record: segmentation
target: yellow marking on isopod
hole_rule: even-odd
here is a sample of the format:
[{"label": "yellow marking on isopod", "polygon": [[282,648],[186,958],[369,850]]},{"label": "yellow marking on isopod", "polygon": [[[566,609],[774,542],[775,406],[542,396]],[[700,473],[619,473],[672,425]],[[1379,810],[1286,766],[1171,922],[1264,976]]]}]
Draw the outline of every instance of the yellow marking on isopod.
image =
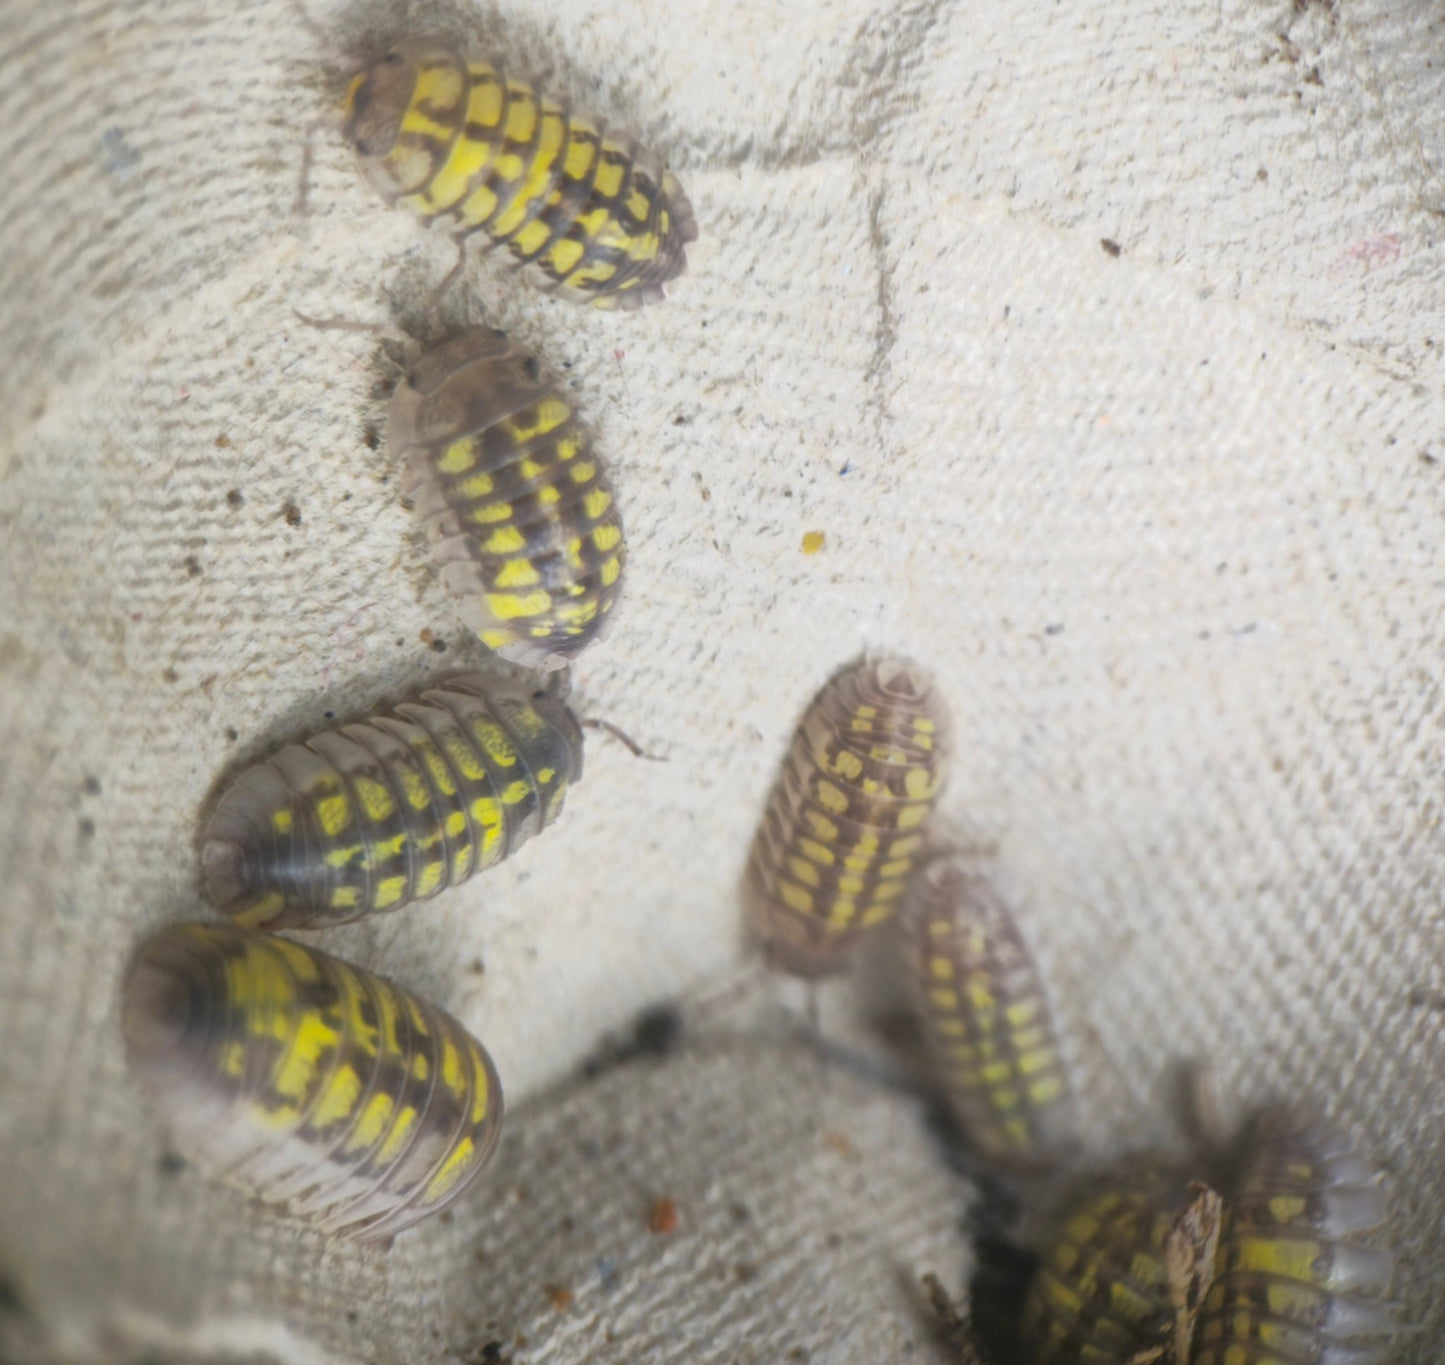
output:
[{"label": "yellow marking on isopod", "polygon": [[543,589],[539,589],[530,593],[521,594],[495,593],[483,594],[488,610],[499,620],[524,619],[539,616],[548,611],[552,604],[551,595]]},{"label": "yellow marking on isopod", "polygon": [[449,759],[466,780],[470,782],[481,782],[487,779],[487,773],[480,763],[476,754],[460,735],[453,733],[447,736],[444,746]]},{"label": "yellow marking on isopod", "polygon": [[940,956],[934,956],[929,961],[929,971],[934,978],[945,981],[951,981],[955,974],[955,965],[950,959]]},{"label": "yellow marking on isopod", "polygon": [[604,524],[596,527],[591,534],[592,541],[596,549],[604,553],[613,549],[620,543],[622,536],[620,527],[614,524]]},{"label": "yellow marking on isopod", "polygon": [[584,242],[563,237],[548,252],[547,260],[553,273],[559,276],[565,276],[575,269],[585,253],[586,248]]},{"label": "yellow marking on isopod", "polygon": [[561,499],[560,490],[554,486],[548,485],[538,489],[534,496],[538,505],[545,508],[553,507],[559,503]]},{"label": "yellow marking on isopod", "polygon": [[221,1062],[221,1068],[224,1074],[238,1078],[242,1076],[245,1068],[246,1052],[245,1045],[240,1042],[234,1042],[227,1045],[222,1055]]},{"label": "yellow marking on isopod", "polygon": [[310,1011],[302,1014],[296,1022],[290,1045],[274,1069],[271,1086],[276,1093],[298,1099],[306,1093],[313,1081],[319,1060],[335,1049],[340,1040],[337,1032],[318,1012]]},{"label": "yellow marking on isopod", "polygon": [[282,893],[273,891],[267,893],[242,911],[231,915],[232,920],[242,927],[256,928],[272,920],[285,908],[285,898]]},{"label": "yellow marking on isopod", "polygon": [[402,200],[403,206],[425,214],[453,209],[492,158],[493,149],[485,140],[469,138],[463,133],[453,145],[445,163],[423,190]]},{"label": "yellow marking on isopod", "polygon": [[[377,997],[377,1022],[374,1032],[374,1050],[377,1055],[383,1052],[397,1053],[402,1050],[398,1029],[400,1018],[396,1007],[397,997],[395,990],[384,983],[375,993]],[[358,1001],[358,1015],[360,1009]]]},{"label": "yellow marking on isopod", "polygon": [[501,800],[506,805],[516,805],[527,799],[533,790],[527,782],[519,779],[508,785],[502,793]]},{"label": "yellow marking on isopod", "polygon": [[316,806],[317,818],[326,837],[333,837],[347,827],[351,818],[350,806],[347,796],[342,792],[320,799]]},{"label": "yellow marking on isopod", "polygon": [[800,837],[797,842],[798,849],[809,859],[813,862],[823,866],[832,866],[835,861],[834,853],[823,844],[811,839]]},{"label": "yellow marking on isopod", "polygon": [[461,495],[469,499],[478,499],[489,495],[494,491],[495,481],[491,475],[479,474],[468,478],[461,483],[459,491]]},{"label": "yellow marking on isopod", "polygon": [[368,861],[365,857],[365,847],[360,844],[356,844],[329,850],[324,855],[324,861],[327,866],[336,869],[343,869],[358,859],[364,867]]},{"label": "yellow marking on isopod", "polygon": [[784,904],[799,913],[808,914],[812,913],[814,905],[814,900],[812,895],[802,887],[793,882],[783,881],[779,885],[779,895]]},{"label": "yellow marking on isopod", "polygon": [[333,890],[330,897],[330,907],[339,909],[357,906],[359,899],[359,888],[353,887],[338,887]]},{"label": "yellow marking on isopod", "polygon": [[382,879],[377,886],[373,899],[373,908],[378,910],[387,908],[399,902],[405,893],[408,879],[403,875]]},{"label": "yellow marking on isopod", "polygon": [[1063,1095],[1064,1085],[1062,1077],[1057,1075],[1043,1077],[1028,1086],[1029,1099],[1036,1105],[1049,1104]]},{"label": "yellow marking on isopod", "polygon": [[343,1064],[322,1091],[311,1111],[308,1125],[315,1130],[322,1130],[334,1123],[350,1116],[362,1090],[361,1078],[351,1066]]},{"label": "yellow marking on isopod", "polygon": [[822,841],[836,841],[839,836],[838,826],[817,811],[808,810],[804,812],[804,818],[815,836]]},{"label": "yellow marking on isopod", "polygon": [[886,904],[875,905],[866,910],[862,918],[862,922],[865,927],[871,927],[890,918],[894,908]]},{"label": "yellow marking on isopod", "polygon": [[429,1203],[443,1196],[454,1187],[470,1165],[475,1149],[471,1137],[463,1138],[448,1155],[444,1163],[428,1183],[422,1197],[423,1202]]},{"label": "yellow marking on isopod", "polygon": [[493,720],[484,716],[477,716],[471,722],[473,735],[490,760],[502,767],[511,767],[515,765],[518,757],[516,749],[504,730]]},{"label": "yellow marking on isopod", "polygon": [[458,882],[466,878],[469,874],[473,853],[471,845],[467,844],[462,846],[457,852],[453,861],[453,881]]},{"label": "yellow marking on isopod", "polygon": [[370,820],[379,821],[385,819],[394,812],[395,806],[389,789],[379,781],[358,775],[354,780],[355,789],[365,813]]},{"label": "yellow marking on isopod", "polygon": [[567,462],[574,458],[583,448],[583,443],[580,435],[575,434],[559,438],[554,448],[559,462]]},{"label": "yellow marking on isopod", "polygon": [[371,1147],[378,1141],[385,1130],[395,1106],[394,1098],[383,1092],[376,1092],[368,1101],[356,1126],[344,1147],[344,1152],[352,1152]]},{"label": "yellow marking on isopod", "polygon": [[1300,1196],[1277,1196],[1269,1200],[1268,1207],[1271,1218],[1279,1224],[1287,1224],[1303,1218],[1308,1208],[1308,1201]]},{"label": "yellow marking on isopod", "polygon": [[948,1010],[956,1010],[960,999],[954,989],[941,987],[928,991],[929,998],[937,1008]]},{"label": "yellow marking on isopod", "polygon": [[583,461],[573,466],[570,472],[570,476],[574,483],[581,485],[587,483],[597,475],[597,466],[592,461]]},{"label": "yellow marking on isopod", "polygon": [[472,802],[471,813],[477,825],[481,828],[483,836],[482,853],[483,864],[485,865],[487,856],[504,832],[504,822],[500,803],[493,797],[480,797]]},{"label": "yellow marking on isopod", "polygon": [[497,204],[497,196],[488,186],[482,185],[477,187],[465,201],[458,212],[464,223],[474,227],[486,221],[491,215]]},{"label": "yellow marking on isopod", "polygon": [[[437,461],[437,467],[441,473],[452,474],[460,473],[472,467],[475,462],[475,441],[473,437],[462,437],[447,446]],[[489,476],[477,476],[485,480],[488,486],[481,492],[489,492],[492,482]]]},{"label": "yellow marking on isopod", "polygon": [[835,928],[843,928],[849,926],[857,916],[857,903],[853,898],[843,897],[835,900],[828,914],[828,923]]},{"label": "yellow marking on isopod", "polygon": [[839,788],[829,781],[819,778],[815,784],[815,796],[818,802],[826,809],[834,814],[841,814],[848,809],[848,798]]},{"label": "yellow marking on isopod", "polygon": [[487,1113],[490,1101],[490,1092],[487,1068],[477,1045],[469,1038],[466,1043],[470,1057],[474,1091],[471,1119],[472,1126],[480,1123]]},{"label": "yellow marking on isopod", "polygon": [[820,874],[817,867],[803,858],[794,855],[787,858],[787,865],[800,882],[809,887],[818,888],[821,883]]},{"label": "yellow marking on isopod", "polygon": [[913,829],[921,825],[927,818],[930,812],[930,806],[926,804],[903,806],[899,811],[895,823],[897,828],[901,830]]},{"label": "yellow marking on isopod", "polygon": [[493,577],[492,586],[497,589],[527,587],[540,582],[540,576],[533,564],[525,558],[507,560]]},{"label": "yellow marking on isopod", "polygon": [[514,514],[514,510],[511,504],[504,502],[487,503],[472,509],[469,515],[472,522],[478,525],[488,525],[506,521],[512,518]]},{"label": "yellow marking on isopod", "polygon": [[512,526],[506,526],[495,531],[480,547],[484,553],[498,555],[513,555],[525,549],[525,539],[520,530]]},{"label": "yellow marking on isopod", "polygon": [[450,109],[457,104],[461,96],[465,77],[462,71],[448,62],[424,67],[420,70],[411,95],[412,104],[425,102],[444,109]]},{"label": "yellow marking on isopod", "polygon": [[[510,245],[518,255],[526,257],[535,254],[551,236],[552,230],[547,223],[539,219],[534,219],[513,234]],[[557,202],[554,194],[548,199],[549,204]]]},{"label": "yellow marking on isopod", "polygon": [[462,1068],[460,1055],[450,1036],[442,1035],[442,1055],[440,1069],[441,1080],[452,1094],[459,1094],[464,1090],[466,1078]]},{"label": "yellow marking on isopod", "polygon": [[293,811],[288,807],[274,811],[272,818],[273,827],[278,834],[288,834],[293,828]]},{"label": "yellow marking on isopod", "polygon": [[932,796],[934,792],[934,778],[929,769],[920,767],[910,768],[904,780],[905,793],[911,798],[920,799]]},{"label": "yellow marking on isopod", "polygon": [[419,1082],[424,1081],[428,1078],[430,1071],[429,1064],[425,1055],[419,1053],[412,1058],[411,1075]]},{"label": "yellow marking on isopod", "polygon": [[439,885],[445,872],[445,862],[438,860],[426,864],[419,875],[415,894],[418,898],[430,895]]},{"label": "yellow marking on isopod", "polygon": [[968,983],[967,992],[971,1005],[978,1011],[992,1011],[997,1005],[997,1000],[990,987],[986,978],[976,978]]},{"label": "yellow marking on isopod", "polygon": [[824,756],[822,766],[829,767],[832,773],[852,782],[862,775],[863,767],[861,760],[849,750],[839,750],[830,766]]},{"label": "yellow marking on isopod", "polygon": [[407,110],[401,122],[400,129],[402,133],[418,135],[439,144],[449,143],[455,130],[435,121],[422,111],[414,106]]},{"label": "yellow marking on isopod", "polygon": [[612,505],[612,496],[606,489],[598,487],[588,492],[583,499],[583,511],[590,520],[599,520]]},{"label": "yellow marking on isopod", "polygon": [[599,578],[603,587],[609,587],[617,582],[620,576],[621,566],[620,560],[613,558],[604,563],[599,572]]}]

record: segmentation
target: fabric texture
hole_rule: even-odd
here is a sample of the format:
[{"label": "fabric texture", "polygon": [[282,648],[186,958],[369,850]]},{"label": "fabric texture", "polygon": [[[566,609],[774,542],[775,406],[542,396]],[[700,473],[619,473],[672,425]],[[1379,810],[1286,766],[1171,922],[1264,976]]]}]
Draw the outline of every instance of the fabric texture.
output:
[{"label": "fabric texture", "polygon": [[[1442,812],[1445,451],[1445,6],[1438,0],[1131,0],[1107,8],[950,0],[582,0],[441,4],[14,0],[0,11],[0,935],[0,1354],[43,1361],[478,1361],[492,1341],[517,1361],[933,1359],[941,1350],[916,1284],[924,1270],[960,1282],[965,1198],[907,1096],[818,1061],[787,1023],[802,994],[767,982],[745,1028],[703,1008],[676,1054],[577,1081],[579,1059],[651,1001],[727,989],[742,954],[737,889],[751,834],[798,715],[829,672],[866,649],[900,650],[932,669],[952,707],[957,753],[942,809],[952,835],[1018,890],[1080,1094],[1082,1138],[1096,1155],[1176,1135],[1167,1082],[1180,1058],[1206,1059],[1231,1103],[1295,1097],[1334,1117],[1386,1174],[1403,1297],[1425,1329],[1399,1359],[1434,1361],[1445,1343],[1445,934]],[[203,913],[193,841],[212,786],[276,746],[477,665],[385,457],[388,348],[377,336],[305,326],[297,313],[436,334],[472,321],[502,327],[565,377],[611,471],[631,550],[615,625],[573,671],[580,709],[621,726],[662,763],[589,732],[585,775],[559,822],[507,864],[424,906],[326,933],[317,943],[436,1000],[487,1043],[512,1108],[499,1158],[449,1221],[412,1229],[387,1254],[322,1243],[175,1163],[121,1056],[116,989],[128,952],[150,927]],[[416,31],[457,34],[668,157],[699,218],[688,274],[641,313],[609,316],[544,298],[477,253],[435,318],[425,304],[454,251],[367,188],[334,125],[349,62]],[[843,982],[821,989],[823,1036],[866,1040],[864,997]],[[315,149],[304,216],[293,213],[307,137]],[[645,1226],[659,1198],[677,1200],[675,1233]]]}]

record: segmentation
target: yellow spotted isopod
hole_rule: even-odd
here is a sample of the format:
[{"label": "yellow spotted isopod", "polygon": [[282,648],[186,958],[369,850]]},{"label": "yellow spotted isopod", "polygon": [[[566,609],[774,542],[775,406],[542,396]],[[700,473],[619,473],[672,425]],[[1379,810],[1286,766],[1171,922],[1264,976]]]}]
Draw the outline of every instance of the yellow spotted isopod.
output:
[{"label": "yellow spotted isopod", "polygon": [[946,774],[947,712],[931,679],[910,662],[888,657],[862,660],[838,672],[818,693],[798,726],[754,840],[744,881],[749,924],[772,965],[801,977],[817,977],[845,970],[860,939],[876,931],[895,914],[924,848],[928,823]]},{"label": "yellow spotted isopod", "polygon": [[243,926],[269,929],[331,926],[429,897],[503,860],[560,815],[568,787],[582,776],[582,729],[565,701],[567,674],[559,673],[545,686],[472,674],[456,677],[383,715],[322,732],[246,770],[224,790],[204,826],[200,846],[206,894],[216,907]]},{"label": "yellow spotted isopod", "polygon": [[1215,1277],[1199,1319],[1195,1365],[1374,1365],[1397,1347],[1402,1328],[1399,1305],[1386,1298],[1394,1270],[1394,1256],[1368,1236],[1386,1222],[1386,1205],[1377,1179],[1346,1141],[1327,1127],[1283,1108],[1268,1108],[1246,1126],[1228,1195]]},{"label": "yellow spotted isopod", "polygon": [[984,1156],[1011,1164],[1030,1165],[1056,1158],[1069,1134],[1071,1110],[1067,1072],[1042,980],[1013,912],[994,885],[959,856],[943,855],[931,859],[916,876],[903,923],[905,946],[917,998],[943,1090],[970,1140]]},{"label": "yellow spotted isopod", "polygon": [[356,151],[366,176],[385,198],[461,239],[478,232],[509,251],[536,281],[562,296],[599,307],[631,309],[663,297],[663,286],[686,270],[685,246],[698,235],[692,209],[676,178],[630,144],[614,138],[527,83],[509,79],[488,61],[467,59],[453,43],[425,39],[398,47],[353,77],[346,103],[344,134]]},{"label": "yellow spotted isopod", "polygon": [[142,943],[132,961],[122,988],[123,1032],[131,1067],[154,1098],[175,1144],[204,1171],[226,1179],[326,1231],[365,1241],[382,1241],[450,1205],[486,1165],[499,1136],[504,1104],[495,1068],[482,1046],[450,1015],[380,977],[316,950],[229,924],[173,924]]},{"label": "yellow spotted isopod", "polygon": [[1166,1244],[1195,1199],[1199,1187],[1162,1161],[1146,1154],[1132,1159],[1117,1172],[1085,1177],[1074,1184],[1055,1216],[1025,1302],[1022,1327],[1026,1358],[1034,1365],[1129,1365],[1144,1352],[1160,1351],[1162,1359],[1173,1365],[1172,1357],[1162,1356],[1175,1332],[1176,1307],[1171,1296]]},{"label": "yellow spotted isopod", "polygon": [[501,331],[470,328],[418,357],[389,406],[388,450],[402,474],[402,491],[425,526],[445,582],[465,624],[502,657],[533,667],[560,668],[598,635],[618,599],[626,551],[621,520],[608,478],[566,396],[541,378],[537,359],[509,342]]}]

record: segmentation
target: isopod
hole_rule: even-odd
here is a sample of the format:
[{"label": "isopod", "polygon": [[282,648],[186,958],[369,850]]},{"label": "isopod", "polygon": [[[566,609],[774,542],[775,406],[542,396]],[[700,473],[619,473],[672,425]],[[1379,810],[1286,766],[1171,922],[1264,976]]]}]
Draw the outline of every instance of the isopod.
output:
[{"label": "isopod", "polygon": [[185,923],[163,929],[139,946],[121,991],[123,1032],[131,1065],[156,1100],[176,1145],[204,1171],[225,1178],[323,1230],[365,1241],[382,1241],[454,1202],[482,1170],[499,1136],[504,1102],[494,1065],[481,1045],[449,1014],[382,978],[314,949],[226,924]]},{"label": "isopod", "polygon": [[368,179],[387,199],[461,240],[477,231],[507,250],[552,292],[602,308],[633,308],[663,298],[663,286],[685,271],[685,246],[698,235],[692,209],[676,178],[631,144],[606,136],[598,124],[576,115],[532,85],[511,79],[489,62],[468,58],[452,43],[434,39],[403,44],[354,76],[347,96],[344,129]]},{"label": "isopod", "polygon": [[1392,1350],[1402,1329],[1398,1304],[1386,1299],[1395,1266],[1392,1254],[1366,1237],[1386,1221],[1386,1204],[1377,1180],[1351,1147],[1334,1132],[1287,1109],[1271,1107],[1259,1113],[1242,1134],[1236,1176],[1229,1190],[1216,1275],[1200,1316],[1196,1365],[1371,1365]]},{"label": "isopod", "polygon": [[799,724],[754,840],[745,878],[749,922],[773,965],[802,977],[816,977],[844,970],[858,942],[894,916],[924,848],[927,826],[946,774],[947,714],[932,681],[913,664],[894,658],[864,659],[838,672],[818,693]]},{"label": "isopod", "polygon": [[402,493],[412,498],[464,623],[502,657],[534,667],[560,668],[596,637],[616,602],[626,553],[621,522],[609,481],[567,397],[540,377],[537,359],[509,342],[502,332],[478,328],[465,331],[418,357],[391,400],[387,447],[402,475]]},{"label": "isopod", "polygon": [[546,686],[469,674],[456,677],[383,715],[322,732],[246,770],[222,793],[204,827],[201,842],[202,873],[209,900],[238,923],[255,929],[326,927],[425,899],[501,861],[560,815],[568,787],[582,776],[581,726],[564,700],[567,674],[559,673]]},{"label": "isopod", "polygon": [[1132,1158],[1118,1171],[1084,1178],[1074,1186],[1048,1237],[1024,1306],[1022,1332],[1031,1365],[1131,1365],[1148,1359],[1184,1365],[1202,1287],[1209,1283],[1218,1235],[1219,1197],[1210,1187],[1188,1179],[1162,1159],[1146,1154]]},{"label": "isopod", "polygon": [[1035,961],[1022,937],[1015,914],[991,882],[955,855],[931,858],[916,875],[904,924],[906,950],[925,1027],[944,1091],[970,1139],[985,1157],[1029,1165],[1056,1154],[1067,1132],[1070,1107],[1067,1075],[1047,997]]}]

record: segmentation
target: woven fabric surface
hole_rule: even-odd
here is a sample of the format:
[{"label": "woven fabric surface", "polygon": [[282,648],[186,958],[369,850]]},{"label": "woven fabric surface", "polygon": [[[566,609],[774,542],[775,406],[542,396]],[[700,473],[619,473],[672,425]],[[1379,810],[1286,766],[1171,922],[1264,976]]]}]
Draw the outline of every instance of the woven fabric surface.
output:
[{"label": "woven fabric surface", "polygon": [[[1445,441],[1445,5],[1436,0],[1135,0],[1105,8],[865,0],[545,0],[477,5],[14,1],[0,26],[0,1072],[0,1267],[24,1311],[14,1347],[42,1360],[467,1360],[502,1332],[519,1360],[927,1359],[936,1352],[915,1279],[963,1255],[957,1190],[910,1101],[844,1077],[823,1085],[784,1027],[612,1073],[592,1086],[563,1084],[598,1038],[650,1002],[727,980],[741,956],[737,888],[751,833],[799,712],[828,673],[866,648],[902,650],[933,669],[953,709],[957,755],[943,810],[951,830],[1017,886],[1076,1072],[1084,1139],[1096,1153],[1172,1135],[1167,1079],[1179,1058],[1205,1058],[1233,1100],[1302,1098],[1337,1119],[1388,1178],[1404,1300],[1426,1329],[1400,1359],[1437,1360],[1445,1339],[1445,936],[1442,810]],[[488,1044],[514,1108],[501,1156],[448,1222],[407,1232],[388,1255],[326,1245],[163,1161],[164,1137],[123,1067],[115,989],[128,952],[148,928],[203,913],[193,842],[213,784],[274,747],[477,664],[385,458],[385,392],[397,373],[377,337],[305,326],[297,314],[416,329],[500,325],[564,376],[611,469],[632,552],[616,623],[573,672],[582,711],[622,726],[662,763],[589,732],[586,773],[558,824],[501,867],[423,906],[326,933],[319,942],[442,1003]],[[666,154],[698,212],[688,274],[642,313],[609,316],[540,297],[493,258],[474,258],[434,319],[425,304],[454,252],[367,187],[334,125],[347,65],[401,33],[443,30]],[[639,1230],[649,1198],[676,1193],[686,1221],[675,1242]],[[825,988],[824,1030],[860,1031],[844,985]],[[761,1223],[728,1220],[749,1187],[774,1204]],[[307,138],[315,148],[305,215],[293,214]],[[619,1138],[613,1165],[566,1140]]]}]

